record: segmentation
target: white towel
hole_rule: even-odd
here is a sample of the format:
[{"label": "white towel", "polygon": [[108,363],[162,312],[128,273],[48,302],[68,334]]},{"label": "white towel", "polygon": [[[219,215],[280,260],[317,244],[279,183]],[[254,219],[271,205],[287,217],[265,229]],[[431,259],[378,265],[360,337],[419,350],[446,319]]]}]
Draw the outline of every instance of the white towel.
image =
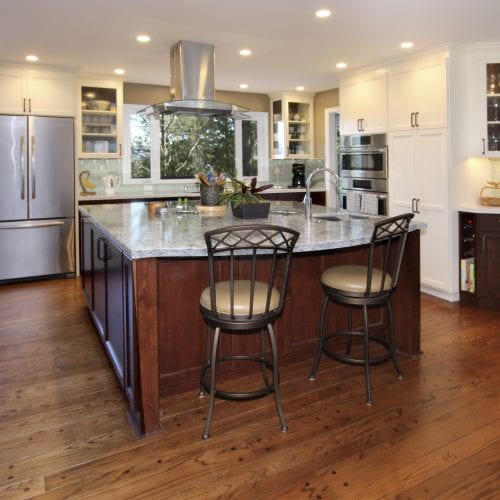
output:
[{"label": "white towel", "polygon": [[359,212],[360,210],[360,206],[361,200],[360,193],[352,191],[350,191],[346,193],[346,207],[348,211],[353,212]]},{"label": "white towel", "polygon": [[365,214],[374,215],[378,215],[378,195],[371,193],[363,193],[361,196],[361,212]]}]

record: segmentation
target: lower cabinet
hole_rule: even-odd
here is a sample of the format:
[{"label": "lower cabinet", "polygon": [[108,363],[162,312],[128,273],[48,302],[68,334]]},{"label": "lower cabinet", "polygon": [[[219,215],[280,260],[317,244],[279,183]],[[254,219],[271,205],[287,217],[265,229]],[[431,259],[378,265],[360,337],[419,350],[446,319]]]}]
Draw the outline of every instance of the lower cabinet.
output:
[{"label": "lower cabinet", "polygon": [[105,234],[88,219],[84,217],[80,219],[81,246],[80,251],[82,285],[90,315],[119,382],[124,390],[129,402],[129,412],[133,418],[138,414],[138,397],[136,349],[135,345],[136,339],[134,325],[132,272],[132,262],[107,238]]},{"label": "lower cabinet", "polygon": [[500,308],[500,214],[477,214],[462,212],[459,215],[460,287],[460,301],[476,302],[480,307]]}]

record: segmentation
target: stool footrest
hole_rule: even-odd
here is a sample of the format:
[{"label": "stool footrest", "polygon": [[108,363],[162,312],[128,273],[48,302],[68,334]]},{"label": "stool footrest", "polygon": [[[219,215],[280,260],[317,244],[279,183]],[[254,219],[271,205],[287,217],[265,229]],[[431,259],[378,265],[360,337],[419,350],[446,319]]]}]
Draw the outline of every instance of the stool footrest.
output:
[{"label": "stool footrest", "polygon": [[[327,341],[333,338],[342,337],[349,337],[354,336],[364,338],[364,332],[350,331],[346,331],[344,332],[337,332],[324,337],[321,348],[324,353],[329,357],[340,362],[353,365],[364,365],[366,361],[364,358],[355,358],[349,355],[343,355],[333,351],[329,350],[326,346]],[[391,359],[392,357],[390,350],[390,344],[387,340],[374,336],[369,336],[369,341],[377,343],[383,346],[387,349],[387,353],[374,357],[370,356],[369,363],[371,365],[376,365],[384,363]]]},{"label": "stool footrest", "polygon": [[[215,388],[215,396],[222,399],[239,401],[244,400],[249,400],[258,399],[268,395],[274,393],[275,389],[274,385],[275,381],[271,384],[267,384],[261,388],[253,391],[245,392],[230,392]],[[268,361],[260,356],[254,355],[230,355],[217,358],[216,363],[238,360],[243,361],[248,361],[256,363],[264,367],[271,372],[273,371],[273,365]],[[209,362],[202,368],[200,380],[200,383],[204,391],[210,394],[210,384],[207,379],[208,373],[211,367],[211,362]]]}]

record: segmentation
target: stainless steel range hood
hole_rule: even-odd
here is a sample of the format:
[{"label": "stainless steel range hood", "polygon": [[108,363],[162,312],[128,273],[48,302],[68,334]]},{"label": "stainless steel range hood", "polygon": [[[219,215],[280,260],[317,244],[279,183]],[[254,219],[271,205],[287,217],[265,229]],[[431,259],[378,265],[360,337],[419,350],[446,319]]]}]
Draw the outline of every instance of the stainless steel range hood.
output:
[{"label": "stainless steel range hood", "polygon": [[215,100],[214,73],[215,50],[213,45],[181,40],[170,48],[170,61],[171,81],[170,86],[171,100],[150,106],[140,112],[157,115],[166,114],[215,116],[229,116],[235,118],[245,118],[244,111],[248,111],[247,109]]}]

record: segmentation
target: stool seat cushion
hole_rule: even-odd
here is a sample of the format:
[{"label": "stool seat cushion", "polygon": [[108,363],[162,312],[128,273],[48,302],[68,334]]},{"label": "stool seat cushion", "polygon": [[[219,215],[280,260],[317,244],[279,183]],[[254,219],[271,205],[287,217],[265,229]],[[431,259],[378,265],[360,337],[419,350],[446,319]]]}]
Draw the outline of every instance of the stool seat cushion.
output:
[{"label": "stool seat cushion", "polygon": [[[328,268],[321,274],[321,283],[330,288],[353,293],[366,293],[368,267],[360,265],[340,265]],[[377,268],[373,268],[372,273],[372,277],[370,293],[375,293],[380,291],[381,287],[381,282],[383,274],[381,270]],[[386,274],[383,290],[388,291],[391,287],[392,277],[388,274]]]},{"label": "stool seat cushion", "polygon": [[[234,314],[237,316],[248,316],[250,313],[250,294],[251,280],[234,280]],[[216,304],[217,312],[223,314],[231,314],[231,304],[230,281],[217,282],[215,286],[216,294]],[[255,291],[253,309],[253,314],[262,314],[266,312],[266,303],[268,291],[268,285],[257,280],[255,283]],[[203,290],[200,299],[200,303],[203,308],[211,310],[210,288],[208,287]],[[269,309],[271,311],[278,308],[280,300],[280,293],[273,287],[271,294]]]}]

